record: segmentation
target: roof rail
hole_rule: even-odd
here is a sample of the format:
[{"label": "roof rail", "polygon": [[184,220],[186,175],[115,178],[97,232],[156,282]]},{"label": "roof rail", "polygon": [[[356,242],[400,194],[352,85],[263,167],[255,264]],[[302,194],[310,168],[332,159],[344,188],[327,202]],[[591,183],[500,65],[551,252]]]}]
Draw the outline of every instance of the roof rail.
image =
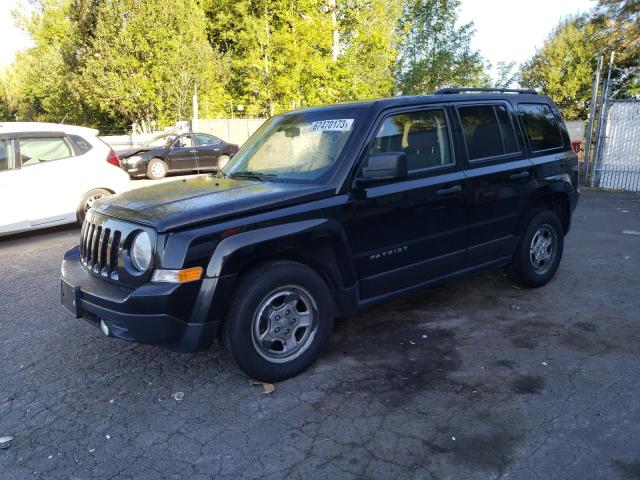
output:
[{"label": "roof rail", "polygon": [[528,94],[539,95],[536,91],[532,89],[519,89],[497,88],[443,88],[436,91],[435,94],[456,94],[468,92],[482,92],[505,93],[509,93]]}]

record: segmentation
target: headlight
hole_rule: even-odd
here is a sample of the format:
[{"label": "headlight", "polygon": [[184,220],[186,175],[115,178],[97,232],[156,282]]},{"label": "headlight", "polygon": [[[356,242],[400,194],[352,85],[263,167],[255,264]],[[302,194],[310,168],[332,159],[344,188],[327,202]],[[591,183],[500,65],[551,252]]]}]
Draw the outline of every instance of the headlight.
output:
[{"label": "headlight", "polygon": [[152,257],[152,253],[151,242],[149,236],[146,232],[143,231],[138,233],[134,239],[131,248],[131,259],[135,268],[141,271],[146,271],[150,265]]},{"label": "headlight", "polygon": [[131,165],[134,164],[138,163],[142,158],[142,157],[138,155],[133,155],[135,156],[128,157],[126,160],[127,163]]}]

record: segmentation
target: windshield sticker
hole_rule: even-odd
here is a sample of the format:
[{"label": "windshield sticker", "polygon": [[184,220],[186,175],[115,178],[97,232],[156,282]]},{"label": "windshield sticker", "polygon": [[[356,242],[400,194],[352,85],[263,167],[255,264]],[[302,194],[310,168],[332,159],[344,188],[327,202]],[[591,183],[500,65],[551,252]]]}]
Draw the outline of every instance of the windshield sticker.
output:
[{"label": "windshield sticker", "polygon": [[355,119],[329,119],[331,120],[316,121],[311,124],[311,132],[336,131],[347,131],[351,130],[354,120]]}]

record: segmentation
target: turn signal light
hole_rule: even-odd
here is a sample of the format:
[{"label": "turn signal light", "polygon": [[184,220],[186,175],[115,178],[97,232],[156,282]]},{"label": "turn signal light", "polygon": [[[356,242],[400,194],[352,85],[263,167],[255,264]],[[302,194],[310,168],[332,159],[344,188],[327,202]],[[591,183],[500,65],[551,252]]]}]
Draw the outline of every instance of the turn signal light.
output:
[{"label": "turn signal light", "polygon": [[156,269],[153,274],[151,281],[154,283],[185,283],[195,281],[201,279],[203,270],[202,267],[194,267],[192,268],[177,270]]}]

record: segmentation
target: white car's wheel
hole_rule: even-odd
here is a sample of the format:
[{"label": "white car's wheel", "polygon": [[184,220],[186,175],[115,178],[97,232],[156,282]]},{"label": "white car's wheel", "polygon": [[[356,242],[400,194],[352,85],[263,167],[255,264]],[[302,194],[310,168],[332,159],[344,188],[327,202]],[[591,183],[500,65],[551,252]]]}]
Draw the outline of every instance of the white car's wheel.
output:
[{"label": "white car's wheel", "polygon": [[87,212],[93,205],[95,201],[99,199],[112,194],[110,191],[103,189],[95,189],[86,193],[81,200],[76,214],[78,222],[81,223],[83,222]]}]

